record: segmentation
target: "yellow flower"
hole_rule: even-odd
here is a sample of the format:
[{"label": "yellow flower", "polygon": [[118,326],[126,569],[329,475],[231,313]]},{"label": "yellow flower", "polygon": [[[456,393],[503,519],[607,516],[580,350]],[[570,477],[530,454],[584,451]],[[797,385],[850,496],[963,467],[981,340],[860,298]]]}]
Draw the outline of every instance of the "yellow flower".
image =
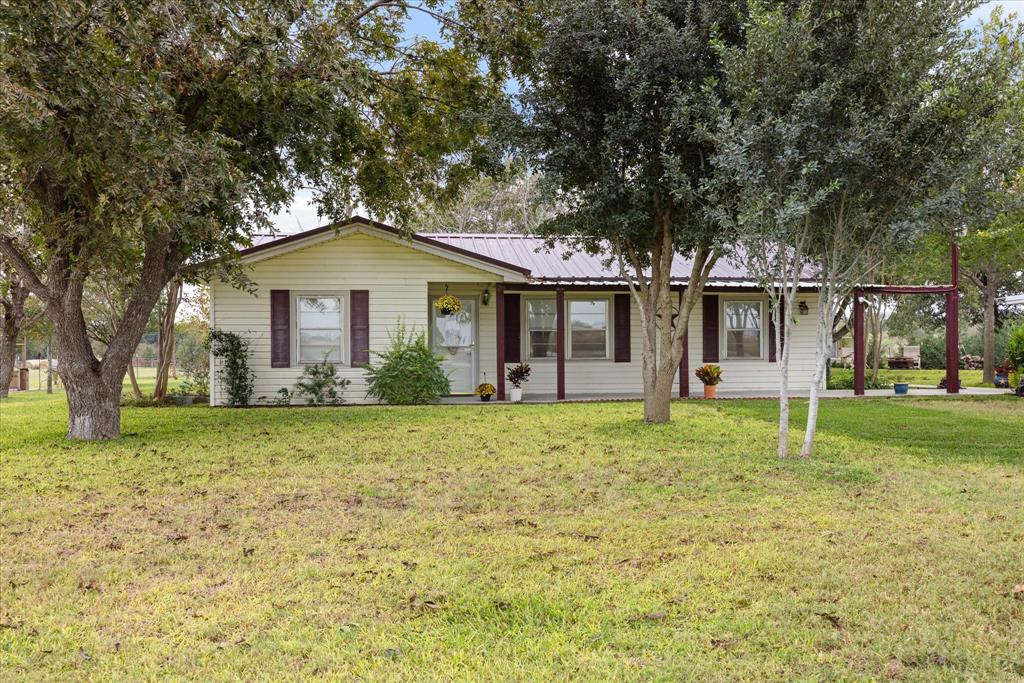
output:
[{"label": "yellow flower", "polygon": [[435,308],[444,315],[459,313],[462,309],[462,305],[460,299],[452,295],[446,294],[437,299],[435,303]]}]

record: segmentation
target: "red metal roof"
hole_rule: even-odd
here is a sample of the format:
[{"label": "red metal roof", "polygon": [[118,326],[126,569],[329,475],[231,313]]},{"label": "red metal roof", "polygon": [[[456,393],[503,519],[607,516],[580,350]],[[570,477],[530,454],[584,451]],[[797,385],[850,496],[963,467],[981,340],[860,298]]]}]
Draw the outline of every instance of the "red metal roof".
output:
[{"label": "red metal roof", "polygon": [[[554,284],[625,284],[614,263],[606,264],[607,254],[594,255],[574,251],[559,243],[549,250],[543,239],[535,236],[515,234],[422,233],[414,235],[412,239],[449,248],[454,252],[476,256],[482,260],[528,273],[531,281]],[[707,285],[722,285],[755,287],[759,284],[736,259],[720,258],[711,272]],[[291,234],[257,235],[253,237],[253,246],[240,252],[244,254],[261,251],[273,245],[300,240],[333,229],[333,225]],[[688,282],[693,260],[676,255],[672,268],[672,280],[676,285]],[[352,222],[370,225],[397,234],[397,229],[356,216]],[[805,271],[801,279],[809,282],[813,280],[809,271]]]},{"label": "red metal roof", "polygon": [[[625,284],[614,263],[606,263],[609,254],[593,255],[574,251],[557,242],[552,249],[548,249],[543,239],[535,236],[515,234],[482,234],[424,233],[425,237],[473,252],[520,265],[529,269],[531,280],[564,284]],[[709,284],[726,284],[756,286],[756,281],[745,268],[729,258],[720,258],[710,273]],[[674,283],[684,283],[688,281],[693,263],[691,259],[676,255],[670,275]]]}]

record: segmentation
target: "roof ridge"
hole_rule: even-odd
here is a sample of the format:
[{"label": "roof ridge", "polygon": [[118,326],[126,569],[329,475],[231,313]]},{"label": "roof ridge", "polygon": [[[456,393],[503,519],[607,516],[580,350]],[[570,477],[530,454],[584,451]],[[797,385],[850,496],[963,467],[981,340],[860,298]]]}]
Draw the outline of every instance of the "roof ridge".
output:
[{"label": "roof ridge", "polygon": [[544,239],[536,235],[516,233],[471,233],[449,232],[420,232],[419,235],[427,238],[450,237],[483,238],[497,238]]}]

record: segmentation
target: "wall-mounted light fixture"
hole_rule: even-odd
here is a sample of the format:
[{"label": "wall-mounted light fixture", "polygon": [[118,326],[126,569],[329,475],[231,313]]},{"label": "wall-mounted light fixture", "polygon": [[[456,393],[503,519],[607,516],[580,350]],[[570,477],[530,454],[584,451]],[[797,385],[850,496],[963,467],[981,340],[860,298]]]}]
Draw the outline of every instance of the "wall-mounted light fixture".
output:
[{"label": "wall-mounted light fixture", "polygon": [[803,316],[809,314],[809,307],[805,301],[800,301],[798,305],[799,315]]},{"label": "wall-mounted light fixture", "polygon": [[490,296],[489,288],[485,288],[481,295],[481,300],[483,305],[485,306],[489,304]]}]

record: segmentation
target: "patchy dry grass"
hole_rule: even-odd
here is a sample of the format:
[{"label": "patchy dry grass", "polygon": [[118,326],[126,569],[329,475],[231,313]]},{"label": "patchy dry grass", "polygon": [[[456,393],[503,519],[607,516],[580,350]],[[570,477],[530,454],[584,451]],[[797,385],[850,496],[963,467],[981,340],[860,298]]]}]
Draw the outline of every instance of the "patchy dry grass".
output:
[{"label": "patchy dry grass", "polygon": [[2,603],[0,607],[0,676],[6,679],[297,679],[315,676],[385,680],[682,680],[1018,680],[1024,676],[1024,595],[1012,596],[1024,578],[1024,400],[836,400],[825,404],[819,454],[813,461],[780,462],[773,457],[774,406],[766,401],[676,403],[671,426],[643,426],[635,403],[387,408],[213,410],[205,407],[125,410],[123,440],[112,444],[73,444],[62,441],[64,410],[60,397],[18,396],[0,404]]}]

